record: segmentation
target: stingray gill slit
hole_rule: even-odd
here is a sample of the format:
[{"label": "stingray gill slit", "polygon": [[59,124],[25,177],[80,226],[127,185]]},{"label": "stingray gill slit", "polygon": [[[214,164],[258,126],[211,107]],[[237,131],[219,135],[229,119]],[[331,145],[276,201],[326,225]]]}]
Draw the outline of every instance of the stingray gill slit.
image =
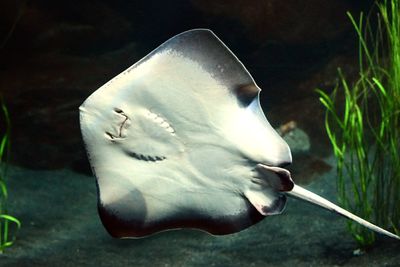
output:
[{"label": "stingray gill slit", "polygon": [[170,124],[170,123],[166,122],[168,121],[160,115],[152,112],[153,111],[148,110],[146,116],[155,123],[159,125],[161,128],[169,133],[173,136],[175,135],[175,131]]},{"label": "stingray gill slit", "polygon": [[[147,121],[147,125],[152,125],[156,126],[157,131],[161,132],[165,132],[170,135],[174,137],[175,135],[175,130],[167,120],[160,114],[155,113],[150,110],[146,110],[145,117]],[[106,133],[109,138],[113,142],[124,139],[127,135],[123,132],[128,129],[133,120],[133,124],[135,120],[134,118],[131,120],[122,109],[118,108],[114,108],[113,110],[115,114],[123,118],[123,120],[118,127],[118,133],[115,135],[107,131]],[[167,155],[156,154],[147,154],[136,151],[128,150],[124,152],[129,156],[137,160],[151,162],[155,162],[162,161],[167,159]],[[148,130],[149,132],[152,130]]]}]

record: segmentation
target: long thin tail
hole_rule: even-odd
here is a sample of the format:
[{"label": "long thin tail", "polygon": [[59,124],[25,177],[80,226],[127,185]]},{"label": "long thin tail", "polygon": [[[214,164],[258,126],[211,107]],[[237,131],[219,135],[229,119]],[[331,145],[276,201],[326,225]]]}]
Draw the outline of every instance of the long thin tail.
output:
[{"label": "long thin tail", "polygon": [[307,190],[295,184],[293,190],[287,193],[288,195],[308,202],[327,209],[354,221],[378,233],[400,240],[400,237],[373,224],[357,216],[342,208],[310,191]]}]

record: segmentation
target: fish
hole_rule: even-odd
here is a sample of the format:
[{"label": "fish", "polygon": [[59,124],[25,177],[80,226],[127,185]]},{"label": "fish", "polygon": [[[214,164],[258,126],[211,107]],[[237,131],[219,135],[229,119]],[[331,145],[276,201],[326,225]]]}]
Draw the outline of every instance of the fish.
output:
[{"label": "fish", "polygon": [[359,223],[372,230],[396,239],[400,237],[366,221],[294,183],[289,172],[285,167],[292,163],[292,154],[288,145],[269,123],[263,112],[259,99],[261,90],[243,64],[213,32],[207,29],[194,29],[179,34],[168,40],[142,59],[93,92],[80,107],[80,127],[88,158],[97,184],[99,217],[110,235],[117,238],[138,238],[173,229],[190,228],[205,231],[214,235],[224,235],[238,232],[259,222],[268,216],[280,214],[284,211],[288,196],[306,201],[344,216]]}]

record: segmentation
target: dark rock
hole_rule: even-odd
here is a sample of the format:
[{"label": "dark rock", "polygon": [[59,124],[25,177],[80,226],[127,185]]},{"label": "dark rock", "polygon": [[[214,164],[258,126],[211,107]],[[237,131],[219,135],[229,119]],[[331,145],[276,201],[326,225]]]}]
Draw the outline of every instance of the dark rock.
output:
[{"label": "dark rock", "polygon": [[[193,4],[200,9],[206,14],[219,19],[225,18],[240,22],[243,29],[247,34],[259,42],[271,41],[286,42],[299,44],[320,42],[332,40],[336,38],[352,27],[346,16],[346,11],[353,10],[356,6],[353,1],[339,0],[335,1],[327,0],[310,0],[302,1],[290,0],[286,1],[276,0],[259,0],[255,1],[237,0],[230,1],[218,0],[193,0]],[[234,31],[240,31],[237,29],[231,29]]]}]

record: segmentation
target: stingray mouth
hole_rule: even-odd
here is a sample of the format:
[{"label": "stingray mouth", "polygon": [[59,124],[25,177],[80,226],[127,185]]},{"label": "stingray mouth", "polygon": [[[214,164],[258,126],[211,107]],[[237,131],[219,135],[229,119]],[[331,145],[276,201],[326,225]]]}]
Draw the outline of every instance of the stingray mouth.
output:
[{"label": "stingray mouth", "polygon": [[128,128],[129,124],[129,118],[122,110],[118,108],[114,108],[113,111],[113,125],[111,126],[111,130],[109,130],[105,132],[109,139],[113,140],[125,138],[126,137],[125,130]]},{"label": "stingray mouth", "polygon": [[257,164],[256,168],[263,177],[264,177],[265,181],[267,181],[268,185],[277,190],[283,192],[291,191],[294,187],[294,183],[291,177],[291,175],[289,171],[283,168],[274,166],[269,166],[262,164]]}]

